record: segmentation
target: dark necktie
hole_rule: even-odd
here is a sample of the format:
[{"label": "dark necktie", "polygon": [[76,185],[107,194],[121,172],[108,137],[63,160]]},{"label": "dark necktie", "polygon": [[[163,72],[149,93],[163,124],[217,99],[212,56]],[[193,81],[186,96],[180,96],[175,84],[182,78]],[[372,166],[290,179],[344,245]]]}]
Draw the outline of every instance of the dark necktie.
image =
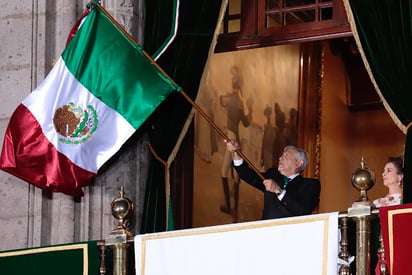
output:
[{"label": "dark necktie", "polygon": [[290,181],[290,178],[289,178],[285,176],[284,177],[284,188],[287,186]]}]

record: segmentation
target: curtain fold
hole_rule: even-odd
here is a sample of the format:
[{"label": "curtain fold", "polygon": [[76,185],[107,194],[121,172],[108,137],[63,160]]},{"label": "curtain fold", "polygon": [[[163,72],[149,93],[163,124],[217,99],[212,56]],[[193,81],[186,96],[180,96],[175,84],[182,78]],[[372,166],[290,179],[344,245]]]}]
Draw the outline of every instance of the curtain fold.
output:
[{"label": "curtain fold", "polygon": [[[200,0],[196,1],[180,0],[177,13],[179,17],[176,36],[173,41],[157,60],[159,65],[183,90],[193,101],[197,94],[202,73],[205,65],[220,11],[222,0]],[[154,150],[160,158],[170,164],[170,157],[179,141],[180,134],[184,129],[192,108],[191,104],[178,92],[170,95],[154,113],[151,120],[151,128],[149,134],[150,143]],[[165,187],[166,177],[164,164],[153,158],[150,162],[149,174],[146,191],[142,222],[141,233],[161,232],[167,229],[167,221],[168,191]],[[170,34],[170,28],[175,14],[172,10],[174,5],[170,1],[162,0],[146,1],[144,49],[150,54],[155,54]],[[193,161],[188,160],[187,164],[193,165]],[[184,171],[177,171],[179,175]],[[185,165],[185,169],[191,168]]]},{"label": "curtain fold", "polygon": [[404,167],[405,171],[404,180],[403,199],[405,203],[412,202],[412,176],[410,172],[412,165],[412,133],[410,127],[412,120],[412,83],[409,79],[412,75],[412,0],[343,0],[352,31],[366,68],[378,94],[381,98],[386,109],[395,123],[406,135],[404,149]]}]

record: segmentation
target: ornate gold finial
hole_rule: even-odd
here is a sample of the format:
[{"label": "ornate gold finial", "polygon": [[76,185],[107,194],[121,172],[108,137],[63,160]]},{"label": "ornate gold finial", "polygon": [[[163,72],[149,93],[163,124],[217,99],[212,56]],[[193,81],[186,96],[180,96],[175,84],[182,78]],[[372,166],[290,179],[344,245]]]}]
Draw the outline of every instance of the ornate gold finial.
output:
[{"label": "ornate gold finial", "polygon": [[360,164],[362,168],[357,168],[352,174],[352,184],[357,190],[361,192],[359,200],[360,201],[368,202],[368,198],[365,192],[367,191],[373,187],[375,183],[375,175],[373,171],[367,168],[366,167],[366,162],[364,157],[362,156]]},{"label": "ornate gold finial", "polygon": [[131,201],[125,197],[124,187],[121,186],[119,194],[120,196],[112,201],[111,205],[112,215],[119,221],[117,227],[113,230],[109,236],[105,241],[106,245],[111,247],[113,252],[113,274],[127,274],[128,251],[129,243],[133,241],[133,237],[132,233],[127,230],[127,223],[129,218],[133,211],[133,205]]},{"label": "ornate gold finial", "polygon": [[120,196],[112,201],[111,206],[112,211],[112,215],[119,221],[118,225],[116,229],[122,229],[126,230],[127,226],[126,227],[126,223],[131,214],[133,210],[133,204],[129,199],[125,197],[124,187],[122,186],[121,186],[119,194]]},{"label": "ornate gold finial", "polygon": [[363,168],[364,170],[366,163],[363,155],[361,158],[361,162],[360,162],[362,170]]}]

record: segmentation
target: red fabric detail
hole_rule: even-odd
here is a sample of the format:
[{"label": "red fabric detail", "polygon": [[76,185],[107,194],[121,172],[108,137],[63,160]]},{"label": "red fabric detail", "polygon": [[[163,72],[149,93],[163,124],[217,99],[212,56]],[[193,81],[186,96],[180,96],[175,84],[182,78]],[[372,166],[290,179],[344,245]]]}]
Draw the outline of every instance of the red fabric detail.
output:
[{"label": "red fabric detail", "polygon": [[71,40],[75,35],[76,34],[81,23],[84,17],[85,18],[90,12],[90,10],[88,9],[86,10],[85,10],[72,28],[69,34],[66,42],[66,46],[68,45]]},{"label": "red fabric detail", "polygon": [[384,261],[382,258],[379,252],[377,255],[378,259],[375,269],[375,273],[376,275],[380,274],[380,268],[381,264],[385,264],[387,269],[389,268],[389,267],[388,263],[386,259]]},{"label": "red fabric detail", "polygon": [[83,192],[82,187],[88,185],[95,174],[76,165],[72,162],[64,155],[56,150],[43,133],[41,128],[36,119],[32,114],[24,105],[20,104],[13,114],[7,127],[0,159],[0,169],[16,176],[29,183],[41,188],[56,192],[61,192],[76,197],[83,196]]},{"label": "red fabric detail", "polygon": [[412,246],[412,235],[410,231],[410,227],[412,224],[412,204],[404,204],[395,206],[381,207],[379,211],[383,242],[384,243],[385,257],[387,261],[389,271],[391,275],[399,275],[412,274],[412,266],[410,262],[410,257],[411,253],[410,250]]}]

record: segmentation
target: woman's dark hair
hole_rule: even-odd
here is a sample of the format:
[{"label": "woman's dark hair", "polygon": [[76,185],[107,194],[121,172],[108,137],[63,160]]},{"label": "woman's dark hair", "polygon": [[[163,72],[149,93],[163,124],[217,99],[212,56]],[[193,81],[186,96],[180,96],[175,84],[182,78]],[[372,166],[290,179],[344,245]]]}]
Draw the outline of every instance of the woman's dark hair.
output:
[{"label": "woman's dark hair", "polygon": [[387,162],[388,163],[393,163],[396,169],[398,174],[402,174],[404,173],[403,162],[403,158],[400,156],[396,157],[388,157]]}]

